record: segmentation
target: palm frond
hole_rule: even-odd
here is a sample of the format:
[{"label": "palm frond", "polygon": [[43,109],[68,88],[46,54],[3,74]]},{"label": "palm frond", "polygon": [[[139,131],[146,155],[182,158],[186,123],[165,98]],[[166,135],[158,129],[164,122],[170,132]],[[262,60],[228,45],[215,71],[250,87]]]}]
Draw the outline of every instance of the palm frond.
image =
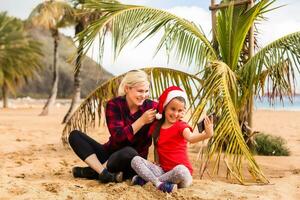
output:
[{"label": "palm frond", "polygon": [[44,1],[44,2],[37,5],[32,11],[28,18],[28,22],[33,25],[36,26],[42,27],[46,29],[57,29],[64,26],[70,25],[73,21],[74,15],[74,11],[72,7],[67,3],[62,1]]},{"label": "palm frond", "polygon": [[[300,32],[296,32],[291,34],[287,35],[276,40],[260,50],[244,65],[240,72],[240,79],[244,81],[243,83],[244,87],[253,86],[252,90],[257,94],[261,95],[265,95],[265,90],[266,88],[269,95],[271,101],[276,97],[281,97],[285,95],[293,96],[295,89],[295,70],[297,70],[300,74]],[[267,86],[265,84],[268,79]]]},{"label": "palm frond", "polygon": [[204,90],[203,95],[198,106],[197,106],[193,116],[196,121],[209,99],[209,110],[214,111],[218,115],[220,119],[216,125],[214,136],[209,143],[206,156],[207,161],[212,161],[213,174],[218,172],[221,160],[223,160],[228,168],[228,172],[242,184],[246,184],[247,180],[245,178],[243,166],[245,161],[249,172],[257,182],[267,183],[268,181],[260,169],[244,140],[238,118],[236,109],[233,103],[231,91],[229,90],[235,90],[234,94],[238,91],[233,88],[237,86],[235,74],[225,63],[218,61],[215,62],[212,62],[208,70],[208,74],[203,84],[203,88],[209,88],[209,90]]},{"label": "palm frond", "polygon": [[[107,81],[101,85],[96,89],[83,101],[79,107],[74,113],[66,124],[63,131],[62,139],[65,144],[67,143],[68,136],[71,131],[75,129],[82,130],[85,132],[88,127],[97,125],[97,120],[100,124],[102,110],[108,100],[116,96],[118,87],[121,80],[125,74],[123,74]],[[166,88],[171,85],[176,85],[182,87],[187,93],[189,101],[190,101],[189,106],[192,107],[193,103],[197,98],[198,93],[195,89],[201,87],[201,80],[195,76],[187,73],[172,69],[155,67],[156,68],[146,68],[142,69],[148,74],[149,74],[151,86],[150,98],[155,99],[162,93],[162,91]]]},{"label": "palm frond", "polygon": [[240,53],[243,47],[244,42],[250,28],[253,24],[256,19],[264,13],[265,13],[267,9],[271,4],[268,0],[261,0],[251,8],[247,9],[247,6],[244,5],[236,7],[233,7],[233,3],[229,8],[225,9],[221,9],[218,13],[217,18],[218,16],[217,23],[217,32],[216,34],[222,59],[224,62],[234,70],[237,68],[238,61],[240,56]]},{"label": "palm frond", "polygon": [[[202,32],[193,23],[162,10],[141,6],[131,5],[127,5],[102,1],[88,0],[86,4],[84,4],[85,8],[98,11],[102,13],[105,13],[104,16],[94,22],[84,31],[77,36],[85,39],[84,49],[87,51],[99,33],[100,38],[104,37],[104,28],[108,23],[112,23],[112,32],[114,55],[116,57],[127,43],[141,37],[145,39],[152,36],[160,31],[166,31],[158,47],[159,50],[164,45],[175,45],[180,48],[175,52],[181,56],[177,57],[182,61],[198,63],[201,62],[202,66],[204,65],[208,58],[216,58],[215,52],[210,43]],[[163,40],[170,38],[174,41]],[[192,41],[187,43],[186,40]]]},{"label": "palm frond", "polygon": [[0,13],[0,69],[2,76],[1,84],[5,81],[13,93],[16,86],[34,75],[37,70],[41,69],[41,59],[42,55],[40,47],[40,43],[31,39],[25,31],[24,26],[21,20],[16,18],[7,16],[6,13]]}]

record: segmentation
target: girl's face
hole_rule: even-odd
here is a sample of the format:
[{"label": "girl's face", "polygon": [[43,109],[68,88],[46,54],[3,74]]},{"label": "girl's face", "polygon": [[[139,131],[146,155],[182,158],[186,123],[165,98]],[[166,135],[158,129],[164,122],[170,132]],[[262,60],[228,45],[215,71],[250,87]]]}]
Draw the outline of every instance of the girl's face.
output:
[{"label": "girl's face", "polygon": [[165,113],[165,121],[171,124],[175,123],[177,121],[182,118],[182,113],[184,112],[185,108],[185,103],[175,98],[171,100],[165,108],[164,115]]},{"label": "girl's face", "polygon": [[136,106],[140,106],[143,104],[144,100],[148,98],[149,96],[149,84],[145,82],[146,83],[142,83],[136,84],[136,85],[132,87],[126,86],[125,87],[126,98],[129,104]]}]

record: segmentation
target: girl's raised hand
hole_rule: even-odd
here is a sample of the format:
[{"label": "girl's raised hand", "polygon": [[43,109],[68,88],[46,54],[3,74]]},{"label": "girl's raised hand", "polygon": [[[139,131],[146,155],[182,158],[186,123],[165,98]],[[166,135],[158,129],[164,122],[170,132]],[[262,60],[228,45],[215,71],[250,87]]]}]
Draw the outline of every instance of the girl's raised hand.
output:
[{"label": "girl's raised hand", "polygon": [[206,138],[211,138],[213,135],[213,131],[214,133],[213,128],[213,118],[214,117],[210,118],[207,116],[206,115],[204,121],[205,127],[204,125],[205,129],[205,132]]}]

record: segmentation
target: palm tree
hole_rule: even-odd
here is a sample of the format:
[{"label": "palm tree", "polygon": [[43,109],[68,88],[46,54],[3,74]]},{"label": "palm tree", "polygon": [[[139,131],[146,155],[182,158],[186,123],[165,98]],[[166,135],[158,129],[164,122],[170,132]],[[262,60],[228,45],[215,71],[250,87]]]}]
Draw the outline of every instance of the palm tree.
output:
[{"label": "palm tree", "polygon": [[[76,69],[74,73],[74,82],[73,95],[70,107],[63,119],[62,123],[66,123],[70,118],[72,113],[74,112],[78,105],[80,100],[81,87],[80,86],[81,79],[80,76],[83,57],[83,46],[84,38],[80,38],[79,40],[78,38],[78,44],[76,62]],[[84,8],[83,7],[85,0],[71,0],[74,10],[76,14],[74,15],[75,21],[75,35],[79,34],[81,32],[86,28],[88,24],[102,16],[102,13],[96,12],[86,12]],[[109,27],[110,26],[105,27],[108,29]]]},{"label": "palm tree", "polygon": [[[206,105],[210,111],[215,111],[221,117],[215,129],[215,136],[210,141],[207,151],[206,161],[203,166],[210,160],[213,164],[213,172],[217,173],[220,165],[220,161],[223,160],[228,170],[228,174],[234,177],[241,183],[247,182],[243,173],[246,161],[248,171],[257,182],[268,182],[257,164],[244,140],[241,126],[247,121],[249,100],[253,96],[262,96],[267,88],[271,103],[276,97],[286,95],[292,97],[294,90],[294,68],[299,72],[300,56],[300,32],[292,33],[273,42],[261,49],[253,57],[244,59],[242,51],[249,29],[256,20],[261,20],[263,14],[271,10],[271,5],[276,1],[263,0],[257,1],[253,7],[249,8],[245,5],[234,6],[232,0],[224,0],[223,3],[229,3],[230,6],[217,11],[216,36],[217,48],[212,44],[197,25],[170,13],[157,9],[141,6],[90,0],[84,6],[92,10],[106,13],[101,19],[94,22],[84,31],[79,34],[79,38],[85,37],[84,48],[88,48],[93,42],[97,34],[103,34],[102,28],[108,23],[112,23],[112,35],[115,57],[119,54],[126,44],[142,36],[143,41],[157,33],[163,33],[156,52],[164,47],[181,62],[189,65],[194,64],[198,67],[197,77],[201,83],[201,87],[192,88],[190,82],[182,82],[184,88],[190,91],[197,90],[197,94],[192,102],[192,115],[191,119],[194,125],[198,120]],[[72,117],[65,128],[72,127],[83,128],[88,124],[95,121],[94,111],[86,108],[85,104],[89,103],[88,98],[77,111],[85,121],[75,122]],[[163,76],[156,75],[156,78],[167,85],[178,79],[172,76],[167,79]],[[100,95],[107,95],[99,92],[100,102],[107,98]],[[194,75],[182,73],[182,76],[190,77]],[[95,90],[91,95],[98,95],[99,90]],[[110,81],[103,88],[109,88]],[[75,113],[74,118],[78,119]]]},{"label": "palm tree", "polygon": [[40,44],[37,42],[32,40],[25,32],[23,22],[19,19],[12,17],[7,16],[6,12],[1,12],[0,15],[0,76],[0,86],[2,86],[3,107],[6,108],[8,107],[8,98],[9,92],[15,92],[16,86],[21,84],[28,79],[34,75],[37,70],[41,68],[40,60],[42,55],[41,53]]},{"label": "palm tree", "polygon": [[52,35],[54,41],[53,56],[53,75],[52,88],[48,99],[40,115],[48,115],[50,107],[54,104],[57,95],[59,75],[58,72],[58,67],[57,63],[58,59],[58,50],[57,52],[59,38],[60,38],[58,29],[72,24],[73,20],[73,16],[74,16],[72,7],[68,4],[64,2],[60,1],[49,0],[42,3],[36,6],[31,13],[28,20],[30,25],[41,27],[50,31]]}]

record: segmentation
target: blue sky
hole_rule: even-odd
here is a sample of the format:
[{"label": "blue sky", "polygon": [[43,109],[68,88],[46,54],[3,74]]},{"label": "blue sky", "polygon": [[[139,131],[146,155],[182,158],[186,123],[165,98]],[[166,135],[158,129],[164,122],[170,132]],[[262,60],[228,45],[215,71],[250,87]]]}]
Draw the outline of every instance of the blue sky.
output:
[{"label": "blue sky", "polygon": [[[132,44],[127,46],[120,55],[117,60],[113,61],[112,59],[111,50],[109,43],[105,46],[105,51],[103,65],[105,68],[114,74],[121,74],[131,69],[140,68],[148,66],[166,66],[179,69],[186,69],[187,66],[179,65],[175,60],[171,59],[170,63],[167,63],[166,55],[162,52],[153,57],[154,51],[159,39],[158,37],[155,37],[136,48],[136,44]],[[262,21],[259,27],[260,33],[258,37],[260,46],[263,46],[276,39],[293,32],[300,31],[300,17],[299,13],[300,7],[300,0],[277,0],[275,6],[286,4],[286,6],[267,14],[268,21]],[[211,25],[211,19],[209,9],[210,0],[120,0],[124,3],[143,5],[163,9],[201,25],[207,35],[210,33]],[[0,0],[0,11],[7,11],[9,15],[15,16],[23,19],[27,18],[31,10],[37,5],[44,1],[40,0]],[[73,35],[74,33],[72,28],[62,30],[62,32],[68,35]],[[299,74],[297,74],[297,92],[300,92],[300,83]],[[93,55],[95,60],[97,59],[97,51],[95,47]]]}]

